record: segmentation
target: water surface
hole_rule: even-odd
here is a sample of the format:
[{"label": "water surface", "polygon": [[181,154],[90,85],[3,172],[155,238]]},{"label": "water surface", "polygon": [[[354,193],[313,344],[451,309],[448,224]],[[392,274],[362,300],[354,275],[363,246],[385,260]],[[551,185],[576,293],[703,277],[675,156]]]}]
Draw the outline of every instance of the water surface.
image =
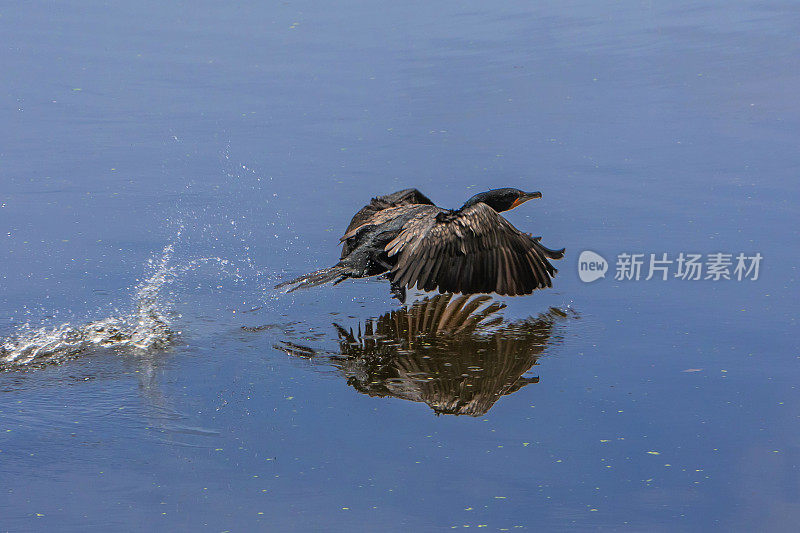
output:
[{"label": "water surface", "polygon": [[[6,345],[0,383],[0,529],[427,530],[485,526],[490,530],[793,531],[800,517],[796,255],[798,225],[800,12],[792,2],[558,3],[368,3],[117,3],[29,2],[2,8],[0,136],[0,335]],[[543,191],[543,197],[508,214],[508,219],[552,248],[567,247],[554,288],[529,297],[497,300],[484,326],[430,336],[430,323],[392,300],[385,282],[370,280],[282,295],[270,289],[277,281],[333,263],[348,218],[370,197],[414,185],[440,205],[455,208],[475,192],[504,185]],[[622,253],[761,253],[764,258],[757,281],[613,280],[614,258]],[[577,278],[577,257],[588,248],[612,261],[607,277],[587,285]]]}]

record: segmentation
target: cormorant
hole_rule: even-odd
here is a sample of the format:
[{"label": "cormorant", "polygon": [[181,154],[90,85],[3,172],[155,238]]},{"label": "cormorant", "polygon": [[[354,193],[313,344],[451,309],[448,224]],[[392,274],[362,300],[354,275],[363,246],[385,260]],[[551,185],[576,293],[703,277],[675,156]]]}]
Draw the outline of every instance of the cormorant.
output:
[{"label": "cormorant", "polygon": [[493,292],[510,296],[529,294],[536,289],[552,286],[551,278],[558,272],[547,259],[562,259],[565,250],[550,250],[540,243],[540,238],[521,232],[499,214],[534,198],[541,198],[541,192],[526,192],[512,188],[500,188],[474,195],[461,208],[454,210],[440,208],[416,189],[407,189],[373,199],[354,215],[341,241],[343,245],[340,261],[335,265],[280,284],[276,288],[294,285],[290,290],[311,287],[332,281],[336,284],[346,279],[382,275],[390,280],[393,294],[401,300],[405,300],[405,289],[417,286],[420,290],[468,294]]}]

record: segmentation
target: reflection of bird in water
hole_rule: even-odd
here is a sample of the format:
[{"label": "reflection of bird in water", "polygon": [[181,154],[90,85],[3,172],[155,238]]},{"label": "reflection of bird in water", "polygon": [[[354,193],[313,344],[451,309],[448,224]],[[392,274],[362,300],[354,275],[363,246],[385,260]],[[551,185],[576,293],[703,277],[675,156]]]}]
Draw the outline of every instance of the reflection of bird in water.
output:
[{"label": "reflection of bird in water", "polygon": [[480,416],[486,413],[501,396],[513,393],[529,383],[537,383],[539,378],[525,376],[548,346],[561,337],[552,335],[557,320],[569,316],[556,308],[537,317],[511,322],[505,320],[499,313],[505,306],[486,296],[457,296],[443,294],[385,314],[364,324],[363,334],[360,323],[357,333],[334,324],[338,332],[339,346],[337,353],[320,354],[313,349],[285,341],[275,347],[291,355],[312,358],[322,355],[345,375],[349,384],[362,393],[372,396],[393,397],[426,403],[438,414],[464,414]]},{"label": "reflection of bird in water", "polygon": [[551,250],[541,245],[540,238],[521,232],[499,214],[532,199],[542,197],[540,192],[527,193],[514,188],[503,188],[477,194],[456,211],[438,207],[416,189],[408,189],[374,199],[355,214],[342,238],[343,248],[340,261],[332,267],[320,270],[281,284],[275,288],[293,286],[290,290],[315,286],[332,281],[336,284],[344,279],[383,275],[390,280],[393,293],[403,301],[406,289],[416,286],[421,290],[469,294],[493,292],[510,296],[528,294],[539,288],[552,287],[551,277],[557,272],[548,259],[562,259],[565,250]]}]

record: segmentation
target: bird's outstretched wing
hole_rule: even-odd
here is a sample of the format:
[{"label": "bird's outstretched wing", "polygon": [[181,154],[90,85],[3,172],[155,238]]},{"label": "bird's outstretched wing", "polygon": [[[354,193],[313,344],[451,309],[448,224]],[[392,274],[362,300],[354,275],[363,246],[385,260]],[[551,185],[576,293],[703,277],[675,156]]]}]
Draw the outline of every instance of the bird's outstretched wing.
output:
[{"label": "bird's outstretched wing", "polygon": [[551,278],[557,271],[547,259],[562,259],[564,250],[549,250],[540,244],[539,239],[521,232],[485,203],[478,203],[462,211],[441,213],[434,215],[422,213],[405,224],[398,236],[385,247],[390,257],[397,255],[398,259],[390,274],[393,283],[411,288],[415,285],[422,290],[459,293],[495,293],[510,296],[528,294],[539,288],[552,286]]}]

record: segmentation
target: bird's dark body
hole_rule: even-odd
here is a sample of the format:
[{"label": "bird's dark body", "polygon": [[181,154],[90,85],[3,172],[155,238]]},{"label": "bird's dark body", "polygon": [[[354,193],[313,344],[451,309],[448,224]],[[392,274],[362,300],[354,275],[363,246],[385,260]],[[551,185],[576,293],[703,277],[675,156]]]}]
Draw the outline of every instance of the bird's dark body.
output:
[{"label": "bird's dark body", "polygon": [[344,279],[383,275],[390,280],[393,294],[403,300],[406,288],[416,287],[428,291],[474,293],[495,293],[507,295],[528,294],[536,289],[551,286],[551,278],[557,271],[547,260],[563,258],[563,250],[550,250],[539,244],[539,239],[520,232],[497,213],[512,208],[531,198],[541,197],[541,193],[524,193],[516,189],[499,189],[474,196],[457,211],[437,207],[424,195],[415,189],[408,189],[374,199],[355,214],[341,240],[343,246],[340,261],[332,267],[314,272],[278,286],[295,285],[291,290],[314,286],[330,281],[337,283]]},{"label": "bird's dark body", "polygon": [[[433,202],[417,190],[412,188],[403,190],[387,195],[374,198],[354,215],[350,223],[345,231],[345,235],[354,229],[366,223],[371,219],[379,212],[389,208],[416,205],[429,205],[434,206]],[[344,240],[340,259],[343,259],[349,255],[352,250],[355,243],[350,240]]]},{"label": "bird's dark body", "polygon": [[355,235],[343,241],[343,250],[347,250],[340,261],[354,272],[363,272],[359,277],[381,274],[392,268],[396,263],[397,258],[388,256],[385,247],[398,236],[403,227],[419,213],[433,209],[438,210],[435,206],[410,205],[399,208],[393,208],[393,217],[383,223],[375,225],[368,225]]}]

